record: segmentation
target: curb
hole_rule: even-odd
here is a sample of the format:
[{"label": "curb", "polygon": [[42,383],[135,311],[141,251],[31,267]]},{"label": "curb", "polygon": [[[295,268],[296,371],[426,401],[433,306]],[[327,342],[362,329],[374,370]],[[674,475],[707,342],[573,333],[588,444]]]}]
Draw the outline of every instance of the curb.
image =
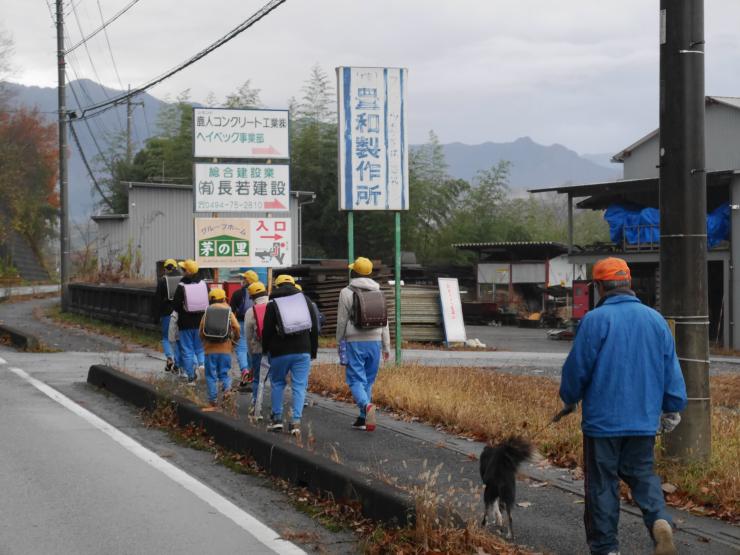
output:
[{"label": "curb", "polygon": [[0,324],[0,336],[7,336],[14,347],[28,351],[38,350],[40,347],[40,341],[35,335],[25,332],[13,327],[2,324]]},{"label": "curb", "polygon": [[290,443],[277,440],[274,433],[241,426],[239,421],[218,413],[204,413],[194,404],[180,397],[167,397],[158,392],[154,387],[124,373],[104,365],[92,365],[89,370],[87,383],[106,390],[124,400],[144,409],[151,410],[164,401],[174,403],[178,421],[181,426],[193,424],[203,427],[219,446],[238,453],[250,455],[268,474],[284,479],[300,487],[305,487],[314,492],[331,494],[336,500],[345,499],[359,502],[363,515],[374,520],[401,526],[413,523],[415,511],[413,500],[405,493],[374,478],[362,474]]}]

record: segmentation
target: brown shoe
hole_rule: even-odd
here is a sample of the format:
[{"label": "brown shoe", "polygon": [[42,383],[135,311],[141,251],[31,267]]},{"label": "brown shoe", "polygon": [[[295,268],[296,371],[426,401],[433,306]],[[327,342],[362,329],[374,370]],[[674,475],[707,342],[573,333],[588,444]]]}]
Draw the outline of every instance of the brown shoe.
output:
[{"label": "brown shoe", "polygon": [[673,535],[671,526],[669,522],[663,519],[657,519],[653,525],[652,530],[655,546],[654,555],[677,555],[678,553],[673,541]]}]

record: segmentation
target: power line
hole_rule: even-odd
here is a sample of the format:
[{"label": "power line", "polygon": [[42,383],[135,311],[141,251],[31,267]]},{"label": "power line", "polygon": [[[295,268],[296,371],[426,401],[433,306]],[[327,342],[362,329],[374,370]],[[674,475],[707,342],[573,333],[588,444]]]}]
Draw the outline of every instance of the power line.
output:
[{"label": "power line", "polygon": [[[104,29],[104,34],[106,41],[112,64],[121,90],[124,89],[113,53],[113,52],[109,38],[109,36],[106,29]],[[97,5],[101,20],[104,22],[104,18],[101,5],[99,0],[97,0]]]},{"label": "power line", "polygon": [[82,148],[73,123],[71,121],[69,127],[74,141],[81,156],[82,160],[90,178],[103,201],[108,205],[111,210],[115,210],[113,204],[104,193],[97,181],[90,167],[84,152]]},{"label": "power line", "polygon": [[287,0],[271,0],[253,15],[219,39],[187,60],[144,85],[132,90],[126,94],[120,95],[108,101],[88,106],[82,109],[78,119],[86,119],[104,112],[126,101],[127,98],[137,95],[158,84],[193,64],[215,50],[258,22]]},{"label": "power line", "polygon": [[[122,15],[137,3],[140,1],[138,0],[132,0],[129,4],[125,6],[110,19],[95,30],[86,37],[82,34],[82,39],[71,47],[66,50],[64,54],[67,54],[84,44],[115,21]],[[72,4],[73,10],[75,10],[76,6]]]},{"label": "power line", "polygon": [[[93,74],[100,89],[106,99],[110,99],[110,96],[107,92],[102,84],[102,81],[97,71],[87,44],[85,41],[84,46]],[[72,5],[72,10],[81,36],[84,36],[84,34],[75,4]],[[120,113],[116,112],[119,125],[119,130],[123,130],[123,124]]]}]

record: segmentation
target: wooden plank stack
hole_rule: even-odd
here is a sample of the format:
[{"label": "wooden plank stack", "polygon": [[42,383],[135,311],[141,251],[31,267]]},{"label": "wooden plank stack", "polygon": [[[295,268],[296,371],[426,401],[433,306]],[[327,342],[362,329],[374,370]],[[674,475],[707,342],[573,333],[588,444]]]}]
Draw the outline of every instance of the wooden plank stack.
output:
[{"label": "wooden plank stack", "polygon": [[[306,293],[317,305],[327,319],[321,335],[333,336],[336,332],[338,297],[342,289],[347,286],[349,275],[346,260],[325,260],[318,264],[304,264],[280,270],[276,274],[287,273],[293,275]],[[425,341],[440,342],[444,340],[439,294],[437,287],[429,286],[407,285],[402,288],[402,299],[403,337],[404,341]],[[392,337],[394,335],[395,313],[394,288],[389,282],[393,279],[392,269],[375,259],[373,278],[380,284],[388,302],[389,325]]]}]

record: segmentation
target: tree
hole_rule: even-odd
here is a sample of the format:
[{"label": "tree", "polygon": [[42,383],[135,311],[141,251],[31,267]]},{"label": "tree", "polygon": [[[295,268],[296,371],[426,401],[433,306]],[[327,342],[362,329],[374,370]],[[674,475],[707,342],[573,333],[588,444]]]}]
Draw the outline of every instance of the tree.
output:
[{"label": "tree", "polygon": [[53,234],[60,200],[56,191],[58,152],[56,129],[55,124],[46,124],[39,111],[22,108],[13,112],[0,112],[0,242],[6,239],[9,229],[23,236],[39,254],[43,241]]},{"label": "tree", "polygon": [[11,56],[13,48],[13,43],[11,38],[0,28],[0,107],[6,104],[8,99],[9,94],[5,82],[10,75],[12,70],[11,60]]},{"label": "tree", "polygon": [[251,83],[251,79],[247,79],[235,92],[227,96],[223,105],[228,108],[257,108],[261,107],[260,92],[261,89],[252,88]]}]

